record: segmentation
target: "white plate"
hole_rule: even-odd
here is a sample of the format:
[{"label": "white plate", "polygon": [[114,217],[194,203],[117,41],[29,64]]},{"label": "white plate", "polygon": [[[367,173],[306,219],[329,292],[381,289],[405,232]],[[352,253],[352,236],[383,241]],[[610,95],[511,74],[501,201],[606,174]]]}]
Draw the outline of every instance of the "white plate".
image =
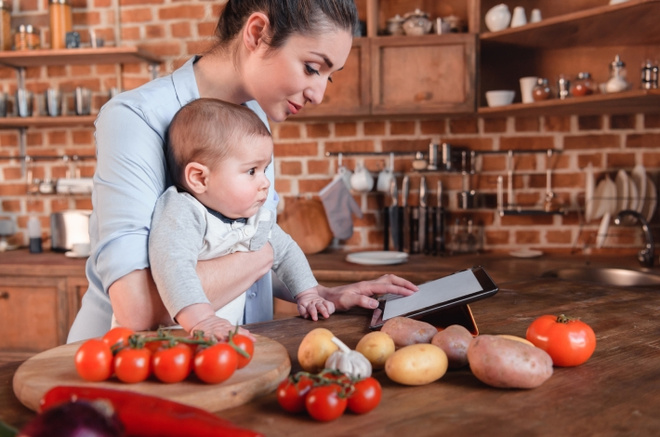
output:
[{"label": "white plate", "polygon": [[593,167],[591,163],[589,163],[586,170],[586,176],[585,199],[585,221],[588,222],[593,218],[594,208],[594,201],[595,183],[594,178]]},{"label": "white plate", "polygon": [[76,254],[75,252],[71,251],[67,251],[66,253],[65,251],[65,256],[69,258],[85,258],[89,257],[89,254]]},{"label": "white plate", "polygon": [[646,200],[646,191],[647,183],[646,181],[647,177],[645,169],[643,165],[640,164],[635,166],[632,172],[631,176],[637,187],[638,193],[637,192],[639,201],[637,206],[636,211],[641,213],[645,206]]},{"label": "white plate", "polygon": [[615,180],[617,195],[615,213],[618,213],[619,211],[627,209],[629,207],[630,189],[630,185],[629,178],[625,170],[620,169],[617,174]]},{"label": "white plate", "polygon": [[654,183],[647,174],[646,195],[646,201],[642,210],[641,214],[650,222],[655,212],[657,205],[657,189]]},{"label": "white plate", "polygon": [[640,202],[639,198],[638,189],[636,184],[630,176],[629,181],[629,202],[628,209],[636,211],[638,206]]},{"label": "white plate", "polygon": [[513,251],[509,252],[510,255],[514,257],[521,258],[533,258],[540,257],[544,253],[541,251],[529,249],[523,249],[521,250]]},{"label": "white plate", "polygon": [[369,251],[365,252],[359,252],[348,254],[346,258],[348,262],[365,265],[390,265],[403,263],[408,260],[408,254],[404,252],[386,251]]},{"label": "white plate", "polygon": [[608,175],[598,183],[594,195],[594,206],[593,204],[594,211],[591,219],[600,219],[604,214],[609,212],[611,214],[616,208],[616,184],[610,179]]}]

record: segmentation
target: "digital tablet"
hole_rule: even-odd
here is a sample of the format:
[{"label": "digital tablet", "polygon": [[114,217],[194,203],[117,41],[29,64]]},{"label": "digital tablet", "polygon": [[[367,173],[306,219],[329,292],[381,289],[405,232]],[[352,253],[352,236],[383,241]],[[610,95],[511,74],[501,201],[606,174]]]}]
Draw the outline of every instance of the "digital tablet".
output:
[{"label": "digital tablet", "polygon": [[459,271],[433,281],[422,284],[417,292],[409,296],[403,297],[396,295],[385,295],[381,300],[379,307],[374,310],[370,326],[371,329],[377,329],[388,319],[399,316],[419,319],[431,313],[469,303],[497,294],[498,288],[486,271],[481,266],[473,268]]}]

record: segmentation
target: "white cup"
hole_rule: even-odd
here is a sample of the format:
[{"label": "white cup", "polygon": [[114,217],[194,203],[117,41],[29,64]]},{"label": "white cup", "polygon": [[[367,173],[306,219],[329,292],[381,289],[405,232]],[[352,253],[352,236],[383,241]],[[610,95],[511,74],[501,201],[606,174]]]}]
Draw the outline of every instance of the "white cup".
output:
[{"label": "white cup", "polygon": [[540,9],[536,8],[535,8],[531,11],[530,16],[530,23],[536,23],[541,21],[542,19],[542,15]]},{"label": "white cup", "polygon": [[530,77],[523,77],[519,79],[520,84],[521,92],[522,103],[530,103],[534,102],[532,93],[533,89],[537,82],[538,77],[528,76]]},{"label": "white cup", "polygon": [[374,182],[373,176],[371,174],[367,169],[360,164],[358,164],[353,174],[350,179],[351,183],[351,187],[356,191],[361,192],[369,192],[373,188]]},{"label": "white cup", "polygon": [[394,177],[392,169],[388,167],[389,168],[385,168],[379,173],[376,184],[377,191],[385,193],[389,193],[391,182]]},{"label": "white cup", "polygon": [[71,252],[76,256],[81,257],[89,256],[91,252],[91,247],[90,243],[74,243],[71,248]]},{"label": "white cup", "polygon": [[344,183],[349,191],[351,188],[351,183],[352,171],[347,168],[343,166],[340,166],[337,174],[334,179],[340,178]]},{"label": "white cup", "polygon": [[525,25],[527,24],[527,21],[524,7],[520,6],[516,6],[518,7],[515,7],[512,16],[511,23],[511,27],[513,28]]}]

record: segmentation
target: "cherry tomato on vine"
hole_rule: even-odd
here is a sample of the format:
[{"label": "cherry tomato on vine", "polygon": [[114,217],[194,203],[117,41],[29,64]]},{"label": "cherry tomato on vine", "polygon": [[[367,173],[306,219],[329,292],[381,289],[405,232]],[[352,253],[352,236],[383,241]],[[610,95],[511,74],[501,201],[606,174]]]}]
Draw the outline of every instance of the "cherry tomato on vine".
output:
[{"label": "cherry tomato on vine", "polygon": [[145,380],[151,375],[151,350],[144,348],[122,348],[115,356],[114,362],[115,374],[120,381],[127,383],[137,383]]},{"label": "cherry tomato on vine", "polygon": [[249,357],[245,357],[239,353],[237,353],[238,362],[237,367],[239,369],[244,368],[251,360],[254,353],[254,342],[248,337],[244,335],[240,334],[232,334],[231,337],[232,342],[238,347],[247,353]]},{"label": "cherry tomato on vine", "polygon": [[81,377],[87,381],[103,381],[107,379],[112,375],[113,369],[113,356],[110,346],[100,339],[91,339],[84,342],[77,351],[74,358],[76,370]]},{"label": "cherry tomato on vine", "polygon": [[306,406],[305,401],[307,395],[311,389],[314,383],[313,380],[307,377],[303,376],[296,381],[292,378],[287,378],[280,383],[277,389],[277,400],[281,407],[285,410],[292,413],[299,413],[305,411]]},{"label": "cherry tomato on vine", "polygon": [[170,347],[163,347],[157,350],[152,356],[152,367],[155,377],[162,382],[169,383],[174,383],[182,381],[187,378],[192,370],[192,362],[193,354],[191,348],[187,344],[180,343]]},{"label": "cherry tomato on vine", "polygon": [[347,406],[347,399],[342,395],[340,386],[335,384],[313,387],[308,394],[305,401],[307,411],[311,417],[316,420],[326,422],[334,420],[341,416],[344,412]]},{"label": "cherry tomato on vine", "polygon": [[364,414],[376,408],[380,402],[382,394],[382,389],[380,384],[374,377],[368,377],[354,383],[354,390],[347,401],[347,406],[350,411],[357,414]]},{"label": "cherry tomato on vine", "polygon": [[237,352],[227,343],[218,343],[201,350],[195,355],[194,362],[194,371],[198,378],[207,383],[220,383],[230,378],[237,368],[238,358]]},{"label": "cherry tomato on vine", "polygon": [[584,363],[590,358],[596,348],[596,338],[594,332],[590,326],[584,322],[564,316],[544,315],[533,321],[527,329],[526,338],[536,346],[546,351],[552,359],[554,365],[564,367],[576,366]]},{"label": "cherry tomato on vine", "polygon": [[121,342],[120,346],[124,346],[128,345],[128,338],[136,332],[128,328],[122,327],[115,327],[108,331],[101,339],[112,348],[112,347]]}]

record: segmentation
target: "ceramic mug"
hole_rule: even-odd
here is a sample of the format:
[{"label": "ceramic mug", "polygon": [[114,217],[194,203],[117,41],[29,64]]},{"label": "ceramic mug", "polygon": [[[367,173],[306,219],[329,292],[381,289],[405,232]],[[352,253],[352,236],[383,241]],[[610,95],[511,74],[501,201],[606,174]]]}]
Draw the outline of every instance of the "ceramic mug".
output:
[{"label": "ceramic mug", "polygon": [[520,84],[521,92],[522,103],[530,103],[534,102],[533,96],[533,92],[532,92],[534,88],[537,83],[538,77],[534,76],[530,76],[528,77],[523,77],[519,79]]},{"label": "ceramic mug", "polygon": [[353,174],[350,179],[351,183],[351,187],[356,191],[363,192],[369,192],[373,188],[374,182],[373,176],[371,174],[362,164],[357,164],[356,168]]},{"label": "ceramic mug", "polygon": [[347,168],[343,166],[338,167],[338,172],[334,179],[341,179],[349,190],[351,189],[351,178],[353,174],[352,171]]},{"label": "ceramic mug", "polygon": [[511,27],[513,28],[522,26],[527,24],[526,13],[525,15],[525,10],[522,6],[518,6],[514,8],[511,20]]},{"label": "ceramic mug", "polygon": [[377,191],[385,193],[389,193],[391,182],[393,180],[394,176],[391,168],[387,167],[382,170],[381,171],[378,176],[376,184]]}]

